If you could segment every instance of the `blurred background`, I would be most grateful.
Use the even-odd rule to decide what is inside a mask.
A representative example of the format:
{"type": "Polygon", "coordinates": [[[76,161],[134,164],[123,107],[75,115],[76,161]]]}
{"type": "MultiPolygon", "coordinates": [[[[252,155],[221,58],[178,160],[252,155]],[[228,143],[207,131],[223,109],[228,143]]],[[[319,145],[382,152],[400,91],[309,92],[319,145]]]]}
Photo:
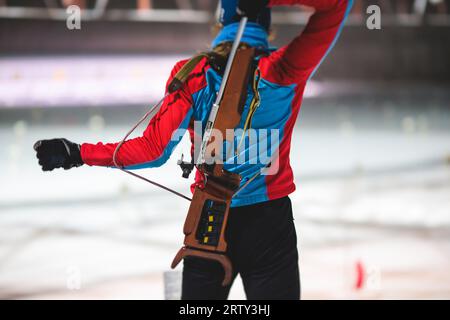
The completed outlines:
{"type": "MultiPolygon", "coordinates": [[[[181,267],[168,273],[171,260],[183,242],[182,227],[189,203],[113,169],[85,167],[65,171],[41,172],[31,146],[37,139],[64,137],[76,142],[119,141],[144,112],[162,95],[167,77],[174,63],[207,48],[213,37],[211,27],[215,22],[217,1],[209,0],[63,0],[0,0],[0,263],[0,298],[101,299],[153,299],[176,298],[179,288],[181,267]],[[81,7],[81,29],[69,30],[66,25],[67,7],[74,4],[81,7]]],[[[291,162],[296,176],[297,191],[292,196],[299,242],[302,297],[306,299],[412,299],[450,298],[450,1],[438,0],[357,0],[338,42],[308,86],[292,144],[291,162]],[[381,30],[368,30],[366,8],[373,3],[381,7],[381,30]]],[[[300,33],[312,11],[303,7],[279,8],[273,14],[274,46],[281,46],[300,33]]],[[[166,165],[158,169],[142,170],[142,174],[188,194],[190,181],[182,179],[176,161],[182,153],[189,154],[189,142],[186,136],[166,165]]],[[[245,298],[239,279],[232,288],[231,298],[245,298]]]]}

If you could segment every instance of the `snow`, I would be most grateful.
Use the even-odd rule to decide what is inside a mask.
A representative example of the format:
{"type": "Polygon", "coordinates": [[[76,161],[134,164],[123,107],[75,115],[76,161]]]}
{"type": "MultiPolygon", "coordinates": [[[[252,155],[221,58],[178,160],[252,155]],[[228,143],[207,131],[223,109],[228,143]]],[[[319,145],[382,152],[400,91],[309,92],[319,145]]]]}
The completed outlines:
{"type": "MultiPolygon", "coordinates": [[[[306,99],[293,137],[291,157],[297,188],[291,196],[298,235],[303,299],[325,298],[336,299],[450,298],[450,114],[448,107],[412,105],[392,101],[375,107],[337,105],[322,109],[306,99]],[[362,266],[365,281],[362,288],[355,288],[357,265],[362,266]]],[[[16,121],[0,121],[0,273],[0,298],[101,299],[164,299],[164,275],[183,240],[182,229],[189,203],[114,169],[85,166],[67,171],[41,172],[31,146],[38,139],[63,136],[76,142],[119,141],[137,119],[129,115],[116,124],[94,111],[88,123],[27,122],[26,118],[16,121]]],[[[48,75],[47,86],[58,81],[53,107],[71,96],[70,90],[61,84],[79,71],[87,79],[93,74],[99,77],[98,90],[93,90],[90,81],[75,89],[90,96],[88,100],[101,103],[118,77],[127,76],[122,82],[147,83],[123,93],[118,86],[113,102],[133,104],[153,99],[160,94],[156,87],[174,57],[166,61],[159,60],[160,69],[140,58],[126,64],[120,59],[101,63],[93,70],[70,67],[70,61],[65,64],[65,72],[48,75]],[[97,75],[116,62],[118,75],[97,75]],[[132,68],[142,64],[142,69],[132,68]],[[126,100],[131,95],[135,101],[126,100]]],[[[22,93],[29,89],[29,80],[43,73],[37,64],[24,65],[16,84],[12,84],[13,71],[4,68],[0,76],[0,102],[3,107],[22,105],[28,107],[51,100],[42,84],[32,88],[28,101],[22,93]]],[[[190,181],[181,178],[181,171],[175,164],[181,153],[189,154],[189,142],[185,137],[166,165],[158,169],[143,170],[139,173],[189,195],[190,181]]],[[[239,299],[244,298],[242,284],[237,280],[229,297],[239,299]]],[[[307,97],[312,97],[323,91],[320,83],[314,83],[307,97]]],[[[165,277],[180,277],[180,267],[165,277]]],[[[83,97],[75,97],[74,106],[83,101],[83,97]]]]}

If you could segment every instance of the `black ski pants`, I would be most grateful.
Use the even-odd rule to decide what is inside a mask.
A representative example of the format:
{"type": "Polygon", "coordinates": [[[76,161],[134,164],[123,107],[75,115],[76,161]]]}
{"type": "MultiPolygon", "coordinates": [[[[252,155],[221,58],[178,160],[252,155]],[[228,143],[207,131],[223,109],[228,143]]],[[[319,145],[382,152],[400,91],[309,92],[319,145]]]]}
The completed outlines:
{"type": "MultiPolygon", "coordinates": [[[[294,227],[291,202],[288,196],[278,199],[251,205],[233,208],[230,211],[226,233],[226,237],[228,244],[228,254],[233,266],[233,281],[239,272],[242,279],[247,299],[255,300],[260,299],[278,299],[295,300],[300,298],[300,286],[296,232],[294,227]]],[[[194,257],[187,257],[184,262],[182,285],[182,299],[187,300],[197,299],[204,300],[211,299],[222,300],[227,299],[231,285],[226,287],[221,285],[224,275],[223,267],[217,262],[194,257]]]]}

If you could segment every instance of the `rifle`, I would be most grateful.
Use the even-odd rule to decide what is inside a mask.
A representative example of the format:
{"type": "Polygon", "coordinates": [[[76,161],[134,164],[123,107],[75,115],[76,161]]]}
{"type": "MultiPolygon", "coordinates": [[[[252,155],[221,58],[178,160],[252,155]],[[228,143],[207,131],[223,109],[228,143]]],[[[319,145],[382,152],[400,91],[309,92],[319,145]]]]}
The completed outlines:
{"type": "Polygon", "coordinates": [[[232,263],[226,255],[227,247],[225,233],[232,197],[238,191],[241,180],[241,175],[224,170],[222,163],[207,164],[205,159],[206,149],[217,141],[211,141],[211,134],[214,129],[222,132],[222,137],[226,137],[226,129],[233,129],[239,124],[246,98],[246,88],[251,74],[252,64],[255,54],[255,48],[240,46],[240,41],[248,19],[244,16],[240,22],[239,28],[230,52],[219,91],[213,105],[206,125],[196,166],[199,171],[204,175],[206,182],[202,188],[196,186],[183,230],[185,236],[184,245],[177,253],[171,265],[172,269],[176,267],[182,259],[190,256],[217,261],[223,266],[225,273],[222,286],[230,284],[232,277],[232,263]]]}
{"type": "MultiPolygon", "coordinates": [[[[222,285],[226,287],[232,280],[232,264],[226,255],[227,245],[225,237],[225,232],[232,198],[252,181],[254,177],[250,179],[240,188],[241,176],[223,169],[223,164],[219,163],[206,164],[205,156],[207,147],[211,147],[214,143],[211,139],[212,130],[219,130],[224,138],[228,129],[233,129],[239,124],[246,98],[246,89],[251,73],[253,60],[255,56],[255,49],[244,45],[239,45],[247,22],[247,17],[242,17],[238,30],[229,54],[219,91],[210,112],[196,165],[197,169],[204,175],[206,181],[203,188],[196,187],[192,199],[166,186],[125,169],[117,160],[119,150],[133,131],[162,105],[165,98],[181,88],[196,65],[203,57],[214,58],[214,54],[202,53],[195,56],[176,74],[163,98],[148,111],[144,115],[128,132],[117,146],[113,154],[113,164],[122,171],[172,193],[191,202],[183,230],[185,236],[184,245],[177,253],[170,267],[175,268],[184,257],[192,256],[217,261],[223,266],[225,273],[222,285]]],[[[183,177],[187,178],[194,167],[194,163],[185,162],[181,159],[178,163],[183,171],[183,177]]]]}

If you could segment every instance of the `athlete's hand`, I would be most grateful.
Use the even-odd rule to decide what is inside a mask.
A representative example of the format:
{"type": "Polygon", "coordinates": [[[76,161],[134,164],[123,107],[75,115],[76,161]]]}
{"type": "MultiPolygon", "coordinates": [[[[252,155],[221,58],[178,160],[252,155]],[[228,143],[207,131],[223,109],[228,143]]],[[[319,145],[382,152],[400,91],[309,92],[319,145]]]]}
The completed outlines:
{"type": "Polygon", "coordinates": [[[256,21],[261,11],[268,5],[269,1],[270,0],[239,0],[237,10],[238,15],[240,16],[244,16],[248,17],[249,21],[256,21]]]}
{"type": "Polygon", "coordinates": [[[42,168],[43,171],[51,171],[56,168],[63,168],[67,170],[73,167],[78,167],[83,165],[80,152],[80,145],[63,138],[56,138],[58,139],[44,140],[40,140],[35,143],[33,147],[36,152],[36,155],[39,160],[39,164],[42,168]]]}

